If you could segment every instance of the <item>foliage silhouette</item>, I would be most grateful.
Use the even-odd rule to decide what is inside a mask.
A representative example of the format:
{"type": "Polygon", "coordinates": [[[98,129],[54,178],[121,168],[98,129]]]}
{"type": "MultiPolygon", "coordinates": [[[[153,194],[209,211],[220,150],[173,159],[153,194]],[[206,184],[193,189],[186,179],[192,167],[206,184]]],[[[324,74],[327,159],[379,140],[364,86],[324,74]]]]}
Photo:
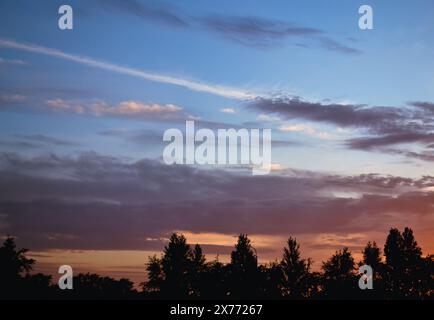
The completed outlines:
{"type": "Polygon", "coordinates": [[[294,238],[290,237],[287,241],[287,247],[284,248],[283,257],[280,265],[283,273],[282,282],[282,292],[283,296],[297,299],[309,297],[312,294],[311,287],[312,280],[310,274],[310,269],[312,262],[310,258],[306,260],[300,258],[300,246],[294,238]]]}
{"type": "Polygon", "coordinates": [[[30,279],[29,272],[32,270],[35,260],[25,257],[28,250],[24,248],[17,250],[14,239],[10,237],[7,237],[4,242],[2,247],[0,247],[0,297],[5,297],[9,296],[12,297],[19,296],[21,291],[22,293],[25,288],[25,279],[30,279]]]}
{"type": "Polygon", "coordinates": [[[248,235],[240,234],[234,251],[231,254],[231,262],[229,266],[229,273],[230,283],[228,295],[232,298],[239,298],[243,297],[248,298],[256,298],[259,294],[259,274],[257,256],[253,247],[252,247],[250,239],[246,236],[248,235]]]}
{"type": "Polygon", "coordinates": [[[343,250],[338,250],[330,259],[323,263],[322,269],[324,273],[322,277],[323,291],[325,297],[334,299],[353,298],[358,294],[358,280],[355,274],[355,263],[351,253],[346,246],[343,250]]]}
{"type": "Polygon", "coordinates": [[[434,255],[423,256],[411,229],[405,228],[402,233],[397,228],[391,228],[384,246],[384,263],[380,249],[375,242],[368,242],[362,252],[364,258],[356,264],[352,254],[347,247],[339,250],[323,263],[321,272],[311,272],[312,259],[301,259],[300,245],[295,238],[289,236],[280,261],[259,265],[255,248],[246,234],[240,234],[231,256],[231,263],[223,264],[217,258],[208,263],[199,244],[192,249],[183,235],[174,233],[170,238],[161,257],[150,256],[146,265],[147,280],[142,283],[140,293],[135,289],[133,283],[127,279],[117,280],[109,277],[88,273],[81,273],[73,278],[73,290],[60,290],[51,277],[40,273],[31,274],[36,261],[27,257],[27,249],[17,249],[14,238],[7,237],[0,249],[0,299],[179,299],[183,298],[194,299],[434,299],[434,255]],[[359,276],[357,266],[369,264],[373,270],[374,290],[359,290],[358,285],[359,276]]]}

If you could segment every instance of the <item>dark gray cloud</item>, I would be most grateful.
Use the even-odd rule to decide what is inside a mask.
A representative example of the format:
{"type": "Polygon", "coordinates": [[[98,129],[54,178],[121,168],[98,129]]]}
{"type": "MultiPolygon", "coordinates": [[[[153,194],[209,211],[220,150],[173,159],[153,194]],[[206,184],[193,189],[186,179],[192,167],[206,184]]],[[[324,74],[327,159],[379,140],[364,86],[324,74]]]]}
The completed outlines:
{"type": "Polygon", "coordinates": [[[244,45],[256,47],[271,47],[281,43],[285,38],[312,36],[324,33],[320,30],[315,28],[297,26],[282,22],[251,16],[224,16],[214,15],[200,19],[201,24],[208,29],[239,43],[244,45]]]}
{"type": "Polygon", "coordinates": [[[324,37],[320,37],[320,40],[321,46],[327,50],[331,51],[335,51],[340,53],[353,55],[356,54],[360,54],[363,52],[362,51],[358,49],[344,44],[333,39],[332,38],[323,36],[324,37]]]}
{"type": "MultiPolygon", "coordinates": [[[[309,48],[313,43],[326,50],[333,51],[345,54],[357,54],[362,52],[358,49],[354,48],[329,37],[325,35],[324,31],[317,28],[288,23],[286,22],[253,16],[235,16],[219,15],[213,14],[199,17],[183,13],[180,9],[161,2],[153,1],[118,0],[99,0],[98,5],[107,10],[118,13],[120,12],[128,14],[144,19],[144,20],[182,28],[190,28],[196,30],[205,30],[209,32],[215,33],[227,39],[248,47],[261,48],[268,48],[281,46],[289,42],[296,46],[309,48]],[[305,43],[299,41],[305,41],[305,43]]],[[[348,41],[355,42],[348,39],[344,39],[348,41]]]]}
{"type": "Polygon", "coordinates": [[[421,160],[429,162],[433,162],[434,160],[434,152],[431,150],[417,152],[413,151],[399,149],[384,148],[382,151],[390,154],[399,155],[403,156],[408,158],[421,160]]]}
{"type": "Polygon", "coordinates": [[[164,130],[159,131],[146,129],[142,130],[137,130],[131,131],[133,130],[115,129],[106,130],[98,133],[103,136],[119,138],[128,142],[132,142],[141,146],[161,145],[163,136],[164,130]]]}
{"type": "Polygon", "coordinates": [[[121,13],[121,12],[133,15],[146,20],[165,24],[178,27],[185,27],[189,26],[188,21],[178,12],[170,6],[157,1],[144,1],[140,2],[135,0],[99,0],[98,5],[105,9],[117,13],[121,13]]]}
{"type": "Polygon", "coordinates": [[[367,137],[357,138],[351,139],[347,141],[347,145],[351,148],[356,149],[368,150],[372,149],[376,149],[380,147],[388,146],[397,144],[418,142],[429,143],[434,142],[434,133],[410,132],[405,133],[394,134],[376,137],[367,137]]]}
{"type": "Polygon", "coordinates": [[[429,153],[391,152],[385,148],[390,146],[409,143],[416,143],[427,148],[434,142],[434,104],[426,102],[413,102],[404,107],[387,106],[376,106],[370,107],[366,105],[327,103],[303,101],[300,97],[280,98],[273,99],[259,98],[247,105],[251,109],[265,113],[279,116],[287,120],[298,119],[330,124],[345,128],[354,128],[361,131],[360,137],[347,139],[343,145],[351,149],[380,151],[431,161],[432,157],[429,153]]]}
{"type": "Polygon", "coordinates": [[[63,139],[61,139],[40,134],[28,135],[20,134],[18,134],[14,136],[21,140],[32,142],[39,144],[42,144],[56,146],[79,146],[80,144],[76,142],[63,139]]]}
{"type": "Polygon", "coordinates": [[[375,175],[343,176],[291,170],[278,175],[252,176],[248,170],[243,172],[201,169],[184,166],[168,166],[156,160],[144,160],[133,162],[86,152],[77,157],[62,157],[50,155],[28,158],[13,154],[2,153],[0,157],[0,214],[2,218],[1,233],[16,235],[23,244],[35,249],[57,248],[82,249],[155,249],[157,245],[152,239],[164,238],[173,230],[185,230],[193,232],[215,232],[233,235],[242,232],[269,235],[294,233],[303,234],[323,232],[361,232],[385,228],[413,217],[415,221],[424,221],[431,215],[434,195],[419,189],[434,186],[434,177],[426,177],[419,179],[375,175]],[[358,197],[335,197],[334,192],[357,192],[358,197]]]}
{"type": "Polygon", "coordinates": [[[399,108],[389,107],[368,107],[364,105],[325,104],[318,102],[308,102],[296,97],[290,98],[279,98],[275,99],[259,98],[249,104],[249,108],[262,112],[279,115],[287,119],[299,118],[313,121],[329,123],[343,127],[365,127],[380,130],[387,130],[389,125],[402,118],[402,112],[399,108]]]}
{"type": "Polygon", "coordinates": [[[0,139],[0,147],[5,147],[15,149],[40,149],[46,147],[51,147],[55,146],[59,147],[77,147],[81,145],[76,142],[43,135],[39,134],[30,135],[16,134],[12,138],[6,139],[0,139]]]}
{"type": "Polygon", "coordinates": [[[427,111],[434,113],[434,103],[427,102],[421,101],[412,101],[414,102],[409,102],[409,105],[420,108],[427,111]]]}

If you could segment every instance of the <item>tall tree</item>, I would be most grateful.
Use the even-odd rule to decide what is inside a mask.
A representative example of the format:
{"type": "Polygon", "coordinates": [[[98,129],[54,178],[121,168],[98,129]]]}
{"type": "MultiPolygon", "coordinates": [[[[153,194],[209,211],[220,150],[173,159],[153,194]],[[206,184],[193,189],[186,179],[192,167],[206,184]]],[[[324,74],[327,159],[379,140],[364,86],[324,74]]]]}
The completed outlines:
{"type": "Polygon", "coordinates": [[[373,274],[372,278],[374,290],[365,290],[359,294],[361,294],[361,298],[374,299],[380,299],[384,298],[384,281],[383,277],[384,271],[384,265],[382,262],[381,254],[381,250],[375,242],[368,242],[362,252],[363,257],[362,261],[359,262],[359,266],[368,265],[372,268],[373,274]]]}
{"type": "Polygon", "coordinates": [[[399,297],[412,298],[420,296],[423,290],[422,287],[426,287],[421,280],[423,274],[427,274],[426,262],[422,257],[422,252],[415,239],[411,229],[405,228],[402,234],[397,228],[392,228],[386,240],[384,252],[386,256],[386,263],[385,282],[388,295],[393,298],[399,297]]]}
{"type": "Polygon", "coordinates": [[[402,270],[403,254],[402,250],[403,246],[403,238],[399,230],[395,228],[391,228],[387,237],[386,242],[384,248],[384,252],[386,259],[386,263],[389,269],[397,270],[395,271],[399,272],[401,268],[402,270]]]}
{"type": "Polygon", "coordinates": [[[380,272],[380,268],[382,263],[381,258],[381,251],[379,247],[377,245],[375,241],[373,243],[369,242],[367,244],[365,248],[364,248],[362,252],[363,256],[362,264],[369,265],[374,271],[375,272],[380,272]]]}
{"type": "Polygon", "coordinates": [[[422,251],[417,242],[411,229],[406,227],[402,233],[402,237],[403,239],[402,244],[403,268],[404,266],[403,275],[403,284],[404,288],[405,296],[413,298],[419,296],[422,289],[421,284],[422,275],[424,272],[424,262],[422,256],[422,251]]]}
{"type": "Polygon", "coordinates": [[[231,286],[230,293],[232,297],[247,297],[251,298],[256,297],[259,293],[259,281],[257,256],[253,247],[252,247],[250,239],[244,234],[240,234],[234,251],[232,251],[231,256],[230,271],[231,269],[231,286]]]}
{"type": "Polygon", "coordinates": [[[192,252],[192,257],[190,273],[191,295],[198,297],[201,296],[201,290],[203,287],[203,276],[206,271],[206,259],[203,254],[201,246],[198,244],[196,244],[192,252]]]}
{"type": "Polygon", "coordinates": [[[302,298],[308,296],[309,288],[309,281],[311,261],[310,259],[301,259],[300,252],[300,247],[295,238],[290,237],[287,241],[287,247],[284,248],[283,258],[280,264],[283,272],[282,287],[282,295],[292,298],[302,298]]]}
{"type": "Polygon", "coordinates": [[[189,279],[189,271],[191,270],[192,256],[192,252],[190,247],[187,243],[185,236],[174,233],[171,236],[168,244],[165,248],[163,257],[161,262],[164,279],[162,286],[162,293],[166,296],[179,298],[186,297],[190,294],[191,287],[189,279]]]}

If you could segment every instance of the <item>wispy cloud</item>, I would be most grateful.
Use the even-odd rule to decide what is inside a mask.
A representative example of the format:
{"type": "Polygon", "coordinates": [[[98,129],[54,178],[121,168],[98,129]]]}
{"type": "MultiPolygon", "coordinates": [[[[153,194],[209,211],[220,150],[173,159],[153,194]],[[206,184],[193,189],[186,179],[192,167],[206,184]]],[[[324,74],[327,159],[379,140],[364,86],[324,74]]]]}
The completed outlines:
{"type": "MultiPolygon", "coordinates": [[[[237,16],[229,15],[210,14],[202,16],[194,16],[186,13],[178,7],[164,3],[160,1],[153,1],[139,2],[135,0],[101,0],[97,2],[99,10],[101,8],[118,13],[123,13],[140,18],[149,23],[150,21],[161,24],[178,28],[206,31],[220,36],[225,39],[232,41],[244,46],[260,49],[279,47],[284,44],[294,40],[293,45],[301,47],[309,48],[311,43],[315,43],[325,50],[338,52],[344,54],[356,54],[361,53],[361,51],[329,37],[325,35],[324,31],[313,27],[300,25],[263,17],[244,15],[237,16]]],[[[354,38],[348,38],[344,39],[348,42],[356,42],[354,38]]]]}
{"type": "Polygon", "coordinates": [[[291,37],[308,37],[314,35],[321,34],[322,31],[314,28],[297,26],[278,21],[271,20],[258,17],[248,16],[224,16],[214,15],[199,19],[202,25],[212,31],[220,34],[231,40],[247,46],[258,47],[268,47],[278,45],[281,40],[291,37]]]}
{"type": "Polygon", "coordinates": [[[25,100],[25,96],[16,94],[11,94],[13,95],[7,94],[0,94],[0,106],[5,105],[3,104],[17,103],[22,102],[25,100]]]}
{"type": "Polygon", "coordinates": [[[309,125],[305,124],[287,124],[280,126],[279,130],[283,132],[301,132],[313,137],[315,137],[321,139],[330,139],[331,137],[330,133],[324,132],[318,132],[316,129],[309,125]]]}
{"type": "Polygon", "coordinates": [[[339,52],[345,54],[360,54],[363,52],[362,51],[356,48],[349,46],[346,45],[328,37],[322,37],[318,40],[320,40],[321,46],[325,49],[329,51],[334,51],[339,52]]]}
{"type": "MultiPolygon", "coordinates": [[[[359,104],[325,103],[306,101],[299,97],[268,99],[258,98],[248,104],[250,108],[264,113],[270,117],[279,116],[286,120],[302,119],[310,122],[331,124],[341,130],[354,129],[357,136],[350,135],[344,142],[344,146],[351,149],[382,152],[427,161],[433,161],[434,157],[430,149],[420,153],[408,150],[395,150],[388,147],[405,144],[416,144],[421,147],[429,149],[434,140],[434,104],[430,102],[417,101],[408,103],[407,107],[389,106],[370,106],[359,104]]],[[[284,125],[280,127],[280,131],[303,132],[313,136],[319,133],[309,126],[301,125],[284,125]]]]}
{"type": "Polygon", "coordinates": [[[219,110],[221,111],[219,112],[225,113],[229,113],[231,114],[236,113],[236,110],[232,108],[223,108],[219,110]]]}
{"type": "Polygon", "coordinates": [[[160,2],[155,2],[153,3],[148,1],[144,3],[140,3],[134,0],[98,0],[97,3],[100,7],[116,12],[122,12],[133,15],[146,20],[150,20],[161,23],[177,27],[186,27],[190,24],[184,18],[168,5],[160,2]]]}
{"type": "Polygon", "coordinates": [[[19,134],[15,135],[16,138],[30,142],[38,143],[47,145],[60,146],[79,146],[80,144],[76,142],[57,138],[40,134],[28,135],[22,134],[19,134]]]}
{"type": "Polygon", "coordinates": [[[45,107],[51,110],[61,112],[66,112],[96,116],[104,116],[132,118],[139,118],[161,120],[173,120],[186,118],[188,115],[182,113],[182,108],[173,104],[168,104],[146,103],[132,100],[122,101],[116,104],[110,104],[101,100],[89,102],[78,102],[59,99],[50,99],[45,102],[45,107]]]}
{"type": "Polygon", "coordinates": [[[227,98],[242,100],[247,100],[254,99],[257,95],[246,90],[224,86],[209,84],[203,82],[149,72],[138,69],[119,65],[79,55],[67,53],[63,51],[34,44],[23,43],[0,38],[0,47],[4,47],[14,49],[46,55],[82,64],[116,73],[144,79],[150,81],[174,85],[180,86],[194,91],[203,92],[227,98]]]}
{"type": "Polygon", "coordinates": [[[27,135],[25,134],[16,134],[10,139],[0,139],[0,146],[15,149],[22,149],[37,148],[39,149],[47,147],[59,146],[62,147],[76,147],[81,145],[76,142],[57,138],[40,134],[27,135]]]}
{"type": "Polygon", "coordinates": [[[16,59],[7,59],[0,57],[0,65],[4,64],[19,65],[23,65],[27,64],[22,60],[16,59]]]}

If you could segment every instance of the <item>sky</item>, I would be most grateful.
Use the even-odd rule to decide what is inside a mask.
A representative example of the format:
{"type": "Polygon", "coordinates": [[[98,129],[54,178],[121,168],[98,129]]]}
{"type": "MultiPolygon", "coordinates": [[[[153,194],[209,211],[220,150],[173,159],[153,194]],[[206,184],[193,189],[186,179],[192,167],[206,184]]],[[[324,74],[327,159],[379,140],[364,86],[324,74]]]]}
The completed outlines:
{"type": "Polygon", "coordinates": [[[357,257],[366,242],[375,240],[382,245],[390,227],[412,227],[424,253],[433,253],[434,157],[434,3],[430,1],[327,1],[155,1],[116,0],[68,1],[73,9],[73,30],[58,29],[58,9],[65,1],[44,1],[5,0],[0,2],[0,236],[14,235],[20,245],[30,248],[42,269],[51,272],[60,264],[70,264],[78,269],[141,280],[147,255],[161,252],[171,232],[183,232],[191,243],[200,243],[211,260],[217,255],[226,262],[239,232],[250,236],[262,262],[278,259],[288,235],[297,236],[304,255],[312,257],[316,267],[336,250],[348,245],[357,257]],[[243,166],[166,165],[162,160],[164,130],[171,128],[185,129],[185,120],[195,120],[197,128],[270,128],[272,132],[272,173],[255,177],[243,166]],[[358,9],[363,3],[373,7],[374,30],[360,30],[358,9]]]}

